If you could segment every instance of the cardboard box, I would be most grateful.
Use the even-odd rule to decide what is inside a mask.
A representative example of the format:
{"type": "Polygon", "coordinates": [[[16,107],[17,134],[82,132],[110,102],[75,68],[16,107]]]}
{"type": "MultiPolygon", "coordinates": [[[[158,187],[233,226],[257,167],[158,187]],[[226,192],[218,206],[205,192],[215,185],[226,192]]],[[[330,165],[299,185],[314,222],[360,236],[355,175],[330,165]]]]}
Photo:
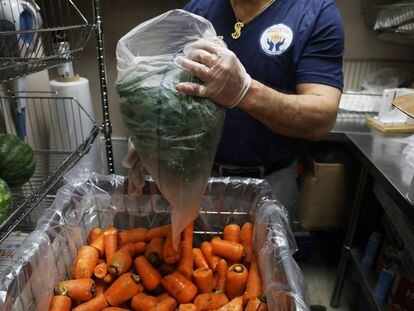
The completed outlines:
{"type": "Polygon", "coordinates": [[[323,231],[333,231],[345,228],[347,224],[351,207],[347,203],[347,170],[345,164],[337,163],[318,163],[311,160],[311,165],[307,165],[303,174],[300,180],[300,188],[298,215],[301,226],[306,230],[323,231]]]}

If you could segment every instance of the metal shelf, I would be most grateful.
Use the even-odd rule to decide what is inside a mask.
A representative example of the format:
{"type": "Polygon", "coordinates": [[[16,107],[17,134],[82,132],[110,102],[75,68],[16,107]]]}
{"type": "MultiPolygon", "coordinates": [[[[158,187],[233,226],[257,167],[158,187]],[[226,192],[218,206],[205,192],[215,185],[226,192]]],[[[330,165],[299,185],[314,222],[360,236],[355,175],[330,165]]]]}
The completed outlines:
{"type": "Polygon", "coordinates": [[[389,306],[382,302],[378,301],[374,295],[374,290],[377,278],[374,274],[371,269],[366,267],[362,265],[361,260],[361,253],[357,248],[353,248],[349,250],[350,256],[354,265],[356,269],[355,269],[360,280],[361,280],[360,284],[371,307],[375,310],[383,311],[390,310],[389,306]]]}
{"type": "Polygon", "coordinates": [[[94,30],[96,26],[89,22],[72,0],[37,0],[35,4],[32,0],[1,0],[0,19],[7,20],[0,28],[0,83],[47,69],[72,60],[74,53],[82,51],[94,30]],[[20,29],[19,16],[23,9],[28,12],[33,23],[31,29],[20,29]]]}
{"type": "Polygon", "coordinates": [[[59,97],[55,94],[35,92],[32,96],[17,96],[7,93],[0,97],[0,116],[3,122],[2,127],[8,133],[16,135],[21,127],[16,120],[13,110],[17,104],[25,106],[25,122],[26,132],[25,141],[33,148],[37,160],[35,173],[29,181],[21,186],[12,188],[13,200],[13,211],[0,225],[0,244],[21,222],[26,221],[26,227],[34,227],[36,219],[25,219],[47,195],[53,195],[56,191],[55,187],[66,172],[74,166],[90,149],[99,131],[98,127],[91,117],[75,99],[67,97],[59,97]]]}

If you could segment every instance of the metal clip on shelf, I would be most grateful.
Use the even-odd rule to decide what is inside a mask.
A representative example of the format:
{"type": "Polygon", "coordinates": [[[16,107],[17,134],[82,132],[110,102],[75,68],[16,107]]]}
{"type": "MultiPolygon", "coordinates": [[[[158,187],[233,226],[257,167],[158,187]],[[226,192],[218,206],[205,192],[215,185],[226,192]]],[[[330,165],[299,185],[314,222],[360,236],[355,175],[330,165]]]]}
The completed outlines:
{"type": "MultiPolygon", "coordinates": [[[[21,96],[7,92],[0,96],[0,124],[7,133],[17,135],[17,129],[13,112],[16,102],[23,102],[26,108],[26,135],[25,140],[34,150],[37,160],[35,173],[29,181],[20,187],[12,189],[14,202],[13,211],[4,222],[0,224],[0,242],[12,232],[17,226],[42,200],[46,195],[54,193],[53,188],[60,181],[64,174],[88,152],[99,131],[98,126],[81,105],[74,98],[66,97],[59,97],[57,93],[27,92],[25,96],[21,96]]],[[[32,220],[32,227],[36,224],[37,218],[32,220]]]]}

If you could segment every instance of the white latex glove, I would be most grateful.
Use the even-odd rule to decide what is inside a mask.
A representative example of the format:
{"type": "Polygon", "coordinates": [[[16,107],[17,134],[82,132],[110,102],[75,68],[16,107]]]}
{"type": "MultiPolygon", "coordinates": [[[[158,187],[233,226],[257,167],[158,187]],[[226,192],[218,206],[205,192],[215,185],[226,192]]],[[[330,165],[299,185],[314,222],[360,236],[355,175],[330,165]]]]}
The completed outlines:
{"type": "Polygon", "coordinates": [[[130,140],[128,142],[128,151],[123,159],[122,163],[125,168],[129,169],[129,175],[128,194],[134,197],[138,196],[142,194],[142,190],[145,184],[143,173],[143,169],[141,161],[137,153],[130,140]]]}
{"type": "Polygon", "coordinates": [[[197,77],[205,83],[203,85],[187,82],[177,84],[177,90],[188,95],[203,97],[208,97],[216,103],[229,108],[232,108],[238,105],[250,87],[251,79],[235,54],[226,47],[224,43],[219,40],[212,42],[204,39],[200,39],[188,45],[184,49],[184,56],[179,56],[175,59],[175,63],[179,66],[197,77]]]}

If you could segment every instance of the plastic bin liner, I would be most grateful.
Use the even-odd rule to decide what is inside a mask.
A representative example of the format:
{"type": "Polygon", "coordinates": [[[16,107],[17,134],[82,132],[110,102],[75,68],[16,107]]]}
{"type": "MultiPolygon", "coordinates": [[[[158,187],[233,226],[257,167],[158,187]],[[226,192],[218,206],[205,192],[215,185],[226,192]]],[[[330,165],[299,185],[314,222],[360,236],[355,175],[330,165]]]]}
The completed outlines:
{"type": "Polygon", "coordinates": [[[119,40],[116,51],[118,64],[118,78],[116,82],[116,88],[120,96],[127,99],[121,106],[121,111],[125,125],[129,129],[133,143],[144,165],[154,179],[163,195],[174,208],[171,214],[174,242],[178,247],[178,236],[187,225],[197,217],[201,197],[212,167],[224,120],[224,108],[218,106],[206,98],[188,96],[178,92],[175,87],[179,82],[198,81],[194,76],[175,65],[174,60],[176,56],[183,53],[183,48],[188,44],[198,39],[203,38],[224,45],[222,41],[216,38],[215,30],[210,22],[201,17],[182,10],[173,10],[152,19],[136,27],[119,40]]]}
{"type": "MultiPolygon", "coordinates": [[[[106,176],[93,174],[82,182],[77,181],[74,185],[67,184],[60,189],[52,206],[46,210],[40,219],[37,227],[21,247],[14,262],[0,278],[0,310],[47,310],[54,286],[58,281],[68,278],[77,252],[86,242],[88,232],[94,227],[103,227],[114,226],[122,230],[139,226],[148,227],[163,225],[170,222],[170,205],[159,193],[154,183],[148,178],[141,197],[132,198],[126,194],[127,182],[126,178],[114,175],[106,176]]],[[[269,307],[269,310],[309,310],[306,286],[301,273],[292,256],[297,249],[288,222],[287,214],[283,207],[272,197],[270,189],[265,181],[256,179],[210,178],[201,202],[200,213],[195,223],[195,236],[194,243],[198,243],[222,232],[223,227],[231,221],[235,221],[240,225],[249,220],[254,221],[255,226],[254,239],[255,251],[258,257],[269,307]]]]}

